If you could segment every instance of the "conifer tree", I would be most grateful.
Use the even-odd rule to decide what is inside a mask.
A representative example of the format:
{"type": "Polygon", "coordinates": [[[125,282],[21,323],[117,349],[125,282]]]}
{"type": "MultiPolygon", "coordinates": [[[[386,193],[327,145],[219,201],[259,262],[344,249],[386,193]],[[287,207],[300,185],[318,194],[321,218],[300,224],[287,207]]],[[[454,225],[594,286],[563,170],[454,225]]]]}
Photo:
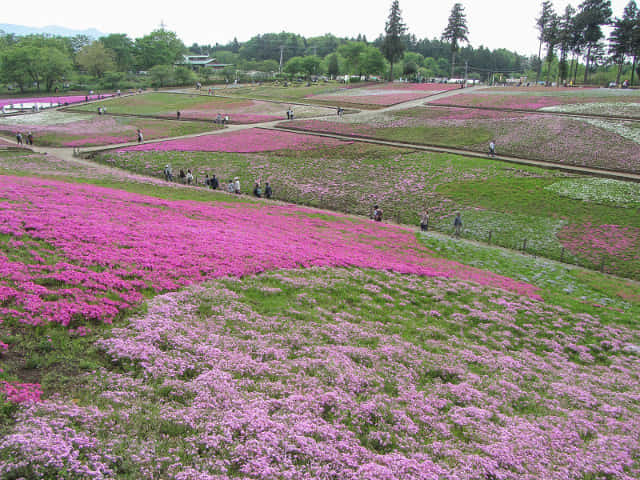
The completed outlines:
{"type": "Polygon", "coordinates": [[[550,22],[554,15],[554,11],[553,6],[551,1],[545,0],[542,4],[542,10],[540,16],[536,21],[536,26],[539,31],[539,43],[538,66],[536,79],[536,83],[538,82],[541,74],[542,62],[541,58],[542,46],[545,41],[546,33],[550,22]]]}
{"type": "Polygon", "coordinates": [[[616,18],[613,23],[614,27],[609,38],[609,52],[613,60],[618,66],[618,70],[616,79],[616,83],[619,84],[623,65],[627,56],[633,56],[633,48],[634,32],[638,27],[638,21],[639,17],[638,8],[634,0],[630,0],[624,10],[622,18],[616,18]]]}
{"type": "Polygon", "coordinates": [[[385,26],[385,35],[381,50],[385,57],[390,62],[390,80],[393,81],[393,65],[402,58],[405,49],[405,45],[402,38],[406,31],[406,27],[402,20],[398,0],[393,0],[388,19],[385,26]]]}
{"type": "Polygon", "coordinates": [[[466,16],[464,12],[464,8],[461,3],[456,3],[453,7],[448,21],[448,25],[442,35],[442,39],[448,41],[451,46],[451,75],[453,78],[455,63],[455,56],[460,47],[460,42],[468,42],[467,33],[468,35],[468,30],[466,22],[466,16]]]}
{"type": "Polygon", "coordinates": [[[571,5],[567,5],[564,13],[559,22],[558,37],[558,42],[560,50],[559,73],[561,83],[567,78],[569,71],[567,63],[567,58],[569,53],[574,46],[573,43],[575,40],[575,10],[571,5]]]}
{"type": "Polygon", "coordinates": [[[578,27],[582,32],[583,39],[587,49],[586,56],[586,63],[583,83],[586,83],[589,69],[589,64],[592,57],[591,51],[599,42],[604,36],[602,30],[602,26],[610,23],[612,13],[610,0],[585,0],[579,5],[580,11],[576,19],[578,27]]]}

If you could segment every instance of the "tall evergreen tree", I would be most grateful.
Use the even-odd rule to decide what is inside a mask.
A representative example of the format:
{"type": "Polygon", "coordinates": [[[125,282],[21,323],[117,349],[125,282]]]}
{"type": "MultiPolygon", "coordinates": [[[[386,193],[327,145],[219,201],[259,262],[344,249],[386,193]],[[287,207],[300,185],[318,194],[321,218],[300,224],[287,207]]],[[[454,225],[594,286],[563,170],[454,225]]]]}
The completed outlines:
{"type": "Polygon", "coordinates": [[[546,28],[544,40],[547,50],[546,58],[547,64],[547,72],[546,83],[548,84],[550,80],[551,66],[554,58],[555,49],[559,41],[559,31],[560,19],[554,12],[546,28]]]}
{"type": "Polygon", "coordinates": [[[397,61],[401,59],[405,49],[405,44],[402,38],[407,29],[401,18],[401,12],[398,0],[393,0],[388,19],[385,25],[385,35],[381,50],[383,54],[390,64],[390,80],[393,81],[393,66],[397,61]]]}
{"type": "Polygon", "coordinates": [[[539,32],[539,42],[538,65],[537,73],[536,78],[536,83],[538,82],[541,74],[542,62],[541,57],[542,47],[544,42],[547,29],[550,21],[554,15],[553,5],[551,1],[545,0],[542,4],[542,10],[540,16],[536,20],[536,26],[539,32]]]}
{"type": "Polygon", "coordinates": [[[624,10],[622,18],[616,18],[613,23],[614,27],[609,38],[609,53],[614,61],[618,66],[616,81],[619,85],[623,65],[627,55],[632,56],[633,52],[633,41],[634,29],[637,29],[638,18],[638,9],[635,0],[631,0],[627,5],[624,10]]]}
{"type": "Polygon", "coordinates": [[[584,0],[579,7],[580,10],[576,20],[578,27],[582,32],[583,38],[587,49],[586,56],[586,64],[583,82],[586,83],[589,70],[589,64],[592,56],[591,51],[599,42],[604,36],[602,30],[602,26],[610,23],[612,13],[610,0],[584,0]]]}
{"type": "Polygon", "coordinates": [[[560,81],[564,82],[568,76],[569,70],[567,63],[567,60],[569,53],[573,47],[573,43],[575,38],[575,10],[570,4],[566,6],[565,11],[559,22],[558,33],[558,42],[560,50],[559,73],[560,81]]]}
{"type": "Polygon", "coordinates": [[[630,83],[631,85],[633,84],[634,76],[636,69],[638,57],[640,56],[640,10],[638,10],[636,16],[631,36],[631,52],[630,54],[633,58],[632,67],[632,71],[630,83]]]}
{"type": "Polygon", "coordinates": [[[466,22],[466,16],[464,12],[464,8],[461,3],[456,3],[453,7],[448,21],[448,25],[442,35],[442,39],[448,41],[451,46],[451,76],[454,77],[455,57],[460,47],[460,42],[468,42],[467,33],[468,35],[468,30],[466,22]]]}

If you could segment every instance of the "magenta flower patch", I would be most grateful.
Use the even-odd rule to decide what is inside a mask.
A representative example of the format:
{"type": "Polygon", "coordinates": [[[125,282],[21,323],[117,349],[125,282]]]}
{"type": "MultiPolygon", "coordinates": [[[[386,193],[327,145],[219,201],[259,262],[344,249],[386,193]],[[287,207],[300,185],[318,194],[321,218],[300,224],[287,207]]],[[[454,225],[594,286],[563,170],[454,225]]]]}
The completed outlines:
{"type": "Polygon", "coordinates": [[[279,131],[273,131],[253,128],[251,129],[219,134],[206,135],[155,143],[150,143],[119,149],[118,152],[139,151],[210,151],[246,153],[286,149],[293,150],[306,150],[316,148],[333,147],[350,143],[339,140],[295,133],[279,131]]]}
{"type": "MultiPolygon", "coordinates": [[[[86,98],[84,95],[73,95],[71,96],[58,96],[36,97],[14,98],[10,98],[0,99],[0,108],[7,105],[14,105],[18,106],[22,104],[43,103],[49,103],[61,105],[84,102],[86,98]]],[[[89,95],[87,100],[95,100],[100,99],[98,95],[89,95]]],[[[101,94],[100,98],[108,98],[113,96],[113,94],[101,94]]]]}
{"type": "Polygon", "coordinates": [[[14,236],[12,248],[22,250],[19,258],[0,252],[0,317],[10,317],[29,324],[56,322],[73,328],[90,320],[110,322],[124,309],[143,300],[141,290],[166,291],[219,276],[243,276],[268,270],[301,268],[313,266],[355,266],[432,276],[457,277],[511,290],[537,298],[535,287],[455,263],[432,258],[428,250],[417,243],[412,230],[366,222],[356,222],[334,214],[329,221],[310,217],[311,210],[290,206],[279,207],[241,204],[208,204],[193,202],[173,202],[99,187],[20,177],[0,177],[0,217],[0,234],[14,236]]]}

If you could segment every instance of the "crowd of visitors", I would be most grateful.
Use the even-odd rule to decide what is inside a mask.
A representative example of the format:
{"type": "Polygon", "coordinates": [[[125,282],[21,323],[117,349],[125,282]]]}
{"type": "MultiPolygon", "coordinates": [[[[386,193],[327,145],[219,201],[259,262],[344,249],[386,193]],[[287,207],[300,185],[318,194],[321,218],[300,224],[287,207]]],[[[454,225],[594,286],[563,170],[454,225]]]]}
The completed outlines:
{"type": "Polygon", "coordinates": [[[25,135],[23,135],[22,132],[16,132],[16,140],[18,145],[22,145],[24,144],[29,145],[33,145],[33,135],[31,131],[30,131],[25,135]]]}
{"type": "MultiPolygon", "coordinates": [[[[178,172],[177,179],[178,182],[188,185],[204,185],[214,190],[223,189],[232,194],[242,194],[241,185],[239,177],[235,177],[229,180],[225,187],[221,186],[219,178],[214,174],[210,177],[208,173],[204,176],[201,184],[190,168],[185,171],[182,167],[178,172]]],[[[269,182],[265,182],[264,189],[261,186],[259,180],[254,183],[253,195],[259,198],[263,198],[271,199],[273,194],[272,188],[269,182]]],[[[173,181],[174,179],[172,168],[170,164],[166,164],[163,170],[163,174],[166,181],[173,181]]]]}

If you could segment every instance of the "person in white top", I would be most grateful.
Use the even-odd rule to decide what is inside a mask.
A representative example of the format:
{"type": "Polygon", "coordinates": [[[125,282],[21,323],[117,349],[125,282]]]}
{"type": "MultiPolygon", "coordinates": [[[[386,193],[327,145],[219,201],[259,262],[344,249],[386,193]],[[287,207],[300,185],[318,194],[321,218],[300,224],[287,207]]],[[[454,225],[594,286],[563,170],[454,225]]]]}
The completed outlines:
{"type": "Polygon", "coordinates": [[[236,194],[240,194],[241,193],[240,186],[240,182],[238,177],[235,177],[234,182],[234,190],[236,194]]]}

